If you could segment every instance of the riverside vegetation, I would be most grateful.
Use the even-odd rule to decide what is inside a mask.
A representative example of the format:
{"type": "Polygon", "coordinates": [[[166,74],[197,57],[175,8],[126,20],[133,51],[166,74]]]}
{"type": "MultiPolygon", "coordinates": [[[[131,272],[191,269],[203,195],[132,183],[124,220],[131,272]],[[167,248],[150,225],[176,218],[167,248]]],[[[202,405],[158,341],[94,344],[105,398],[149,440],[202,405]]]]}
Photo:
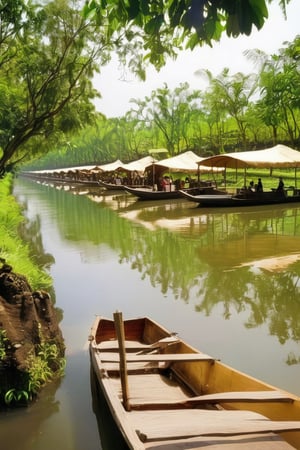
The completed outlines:
{"type": "Polygon", "coordinates": [[[46,289],[51,289],[51,277],[47,274],[46,270],[35,261],[29,244],[22,239],[20,230],[27,223],[22,215],[22,209],[16,202],[11,192],[13,178],[9,175],[2,179],[0,185],[0,199],[1,203],[0,218],[0,359],[0,407],[26,405],[35,398],[43,385],[54,378],[62,376],[64,372],[65,363],[63,338],[58,325],[58,313],[46,289]]]}

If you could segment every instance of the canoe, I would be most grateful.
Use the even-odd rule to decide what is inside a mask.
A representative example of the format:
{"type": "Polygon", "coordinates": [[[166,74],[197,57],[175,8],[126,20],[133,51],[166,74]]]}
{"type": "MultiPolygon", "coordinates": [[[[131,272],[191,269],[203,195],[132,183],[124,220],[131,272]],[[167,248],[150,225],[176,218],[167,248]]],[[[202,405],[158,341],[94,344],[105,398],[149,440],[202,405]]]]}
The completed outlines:
{"type": "Polygon", "coordinates": [[[190,201],[197,203],[201,206],[208,207],[230,207],[253,206],[265,205],[284,204],[295,203],[300,202],[300,196],[298,191],[294,191],[293,195],[289,195],[285,192],[279,192],[275,191],[257,192],[249,192],[234,194],[219,194],[215,195],[207,194],[201,195],[203,194],[194,195],[188,192],[180,191],[183,197],[190,201]]]}
{"type": "Polygon", "coordinates": [[[293,448],[300,449],[300,398],[240,372],[197,350],[148,317],[123,320],[121,312],[115,312],[113,320],[97,316],[92,326],[89,338],[89,346],[92,369],[116,423],[130,449],[135,450],[150,449],[154,450],[193,449],[207,448],[211,449],[287,450],[293,448]]]}

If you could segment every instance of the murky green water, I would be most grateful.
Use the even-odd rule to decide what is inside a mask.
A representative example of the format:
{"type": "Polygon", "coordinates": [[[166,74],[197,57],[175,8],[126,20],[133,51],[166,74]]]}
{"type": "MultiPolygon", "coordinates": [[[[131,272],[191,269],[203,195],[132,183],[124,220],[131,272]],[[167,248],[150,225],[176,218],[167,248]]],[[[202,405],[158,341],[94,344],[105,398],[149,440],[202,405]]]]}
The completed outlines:
{"type": "Polygon", "coordinates": [[[102,195],[100,191],[70,192],[21,180],[16,181],[15,194],[20,202],[27,204],[27,216],[35,225],[31,227],[40,257],[53,262],[50,269],[54,282],[56,306],[62,310],[63,318],[61,324],[67,347],[67,373],[59,386],[49,386],[43,393],[39,402],[28,409],[8,413],[0,417],[0,447],[21,450],[72,450],[121,449],[122,445],[103,408],[91,393],[90,371],[87,338],[95,313],[110,317],[116,309],[121,310],[125,318],[148,315],[179,335],[194,346],[234,367],[294,393],[300,394],[300,283],[300,206],[204,210],[184,201],[148,203],[137,201],[128,194],[102,195]]]}

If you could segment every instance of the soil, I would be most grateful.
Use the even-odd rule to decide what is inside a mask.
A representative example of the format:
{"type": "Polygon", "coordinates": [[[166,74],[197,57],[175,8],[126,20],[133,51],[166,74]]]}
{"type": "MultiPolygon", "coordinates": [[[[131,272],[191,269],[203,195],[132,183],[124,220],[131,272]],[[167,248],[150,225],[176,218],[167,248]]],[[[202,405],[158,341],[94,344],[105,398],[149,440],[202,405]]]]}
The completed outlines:
{"type": "MultiPolygon", "coordinates": [[[[49,294],[44,291],[32,291],[27,279],[22,275],[13,272],[12,267],[5,263],[3,263],[0,269],[0,331],[5,329],[7,341],[5,343],[6,357],[0,361],[0,378],[6,378],[9,371],[10,378],[16,378],[16,372],[26,373],[28,366],[28,356],[37,354],[39,345],[42,341],[56,344],[60,352],[59,356],[63,357],[65,349],[63,338],[59,325],[55,308],[49,294]]],[[[55,371],[55,366],[51,369],[55,371]]]]}

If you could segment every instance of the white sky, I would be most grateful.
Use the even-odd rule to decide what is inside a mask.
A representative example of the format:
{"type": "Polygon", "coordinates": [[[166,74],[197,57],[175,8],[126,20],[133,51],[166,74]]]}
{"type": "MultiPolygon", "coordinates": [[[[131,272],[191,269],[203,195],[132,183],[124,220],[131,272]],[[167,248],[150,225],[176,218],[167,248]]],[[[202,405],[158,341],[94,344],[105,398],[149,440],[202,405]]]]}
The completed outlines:
{"type": "Polygon", "coordinates": [[[178,87],[180,83],[188,82],[191,88],[204,90],[204,80],[195,74],[197,70],[208,69],[216,76],[227,66],[232,74],[239,72],[247,74],[255,71],[255,66],[242,54],[246,50],[259,49],[269,54],[277,53],[278,49],[282,48],[285,41],[291,42],[300,32],[300,0],[292,0],[287,7],[287,21],[278,4],[280,0],[273,0],[273,4],[269,5],[269,17],[260,31],[254,28],[250,36],[241,36],[235,39],[223,36],[220,42],[214,44],[212,49],[208,46],[180,53],[176,61],[168,60],[167,65],[158,72],[151,66],[147,71],[147,78],[145,82],[141,82],[128,72],[126,81],[122,80],[124,69],[117,68],[119,63],[115,60],[101,70],[101,74],[95,77],[94,85],[101,94],[102,98],[96,101],[97,110],[102,112],[108,117],[118,117],[122,116],[133,107],[129,99],[143,99],[153,91],[161,87],[166,83],[171,90],[178,87]]]}

